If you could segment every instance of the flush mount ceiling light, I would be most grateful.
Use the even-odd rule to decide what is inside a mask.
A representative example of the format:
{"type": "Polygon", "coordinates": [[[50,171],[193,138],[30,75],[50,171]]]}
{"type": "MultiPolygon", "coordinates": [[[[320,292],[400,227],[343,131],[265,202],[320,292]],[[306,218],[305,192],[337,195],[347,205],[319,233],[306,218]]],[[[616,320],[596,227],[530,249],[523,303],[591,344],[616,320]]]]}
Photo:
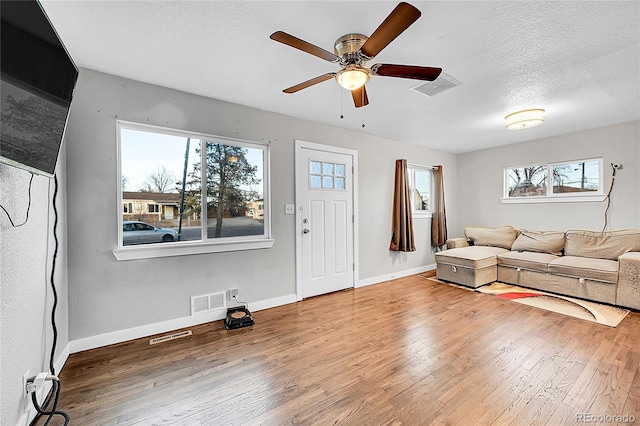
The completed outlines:
{"type": "Polygon", "coordinates": [[[545,109],[528,109],[516,112],[510,114],[505,117],[505,128],[509,130],[513,130],[526,129],[540,125],[544,120],[545,109]]]}
{"type": "Polygon", "coordinates": [[[354,66],[348,66],[348,67],[339,71],[336,75],[336,81],[344,88],[348,90],[354,90],[358,89],[364,85],[369,79],[369,73],[365,69],[354,66]]]}

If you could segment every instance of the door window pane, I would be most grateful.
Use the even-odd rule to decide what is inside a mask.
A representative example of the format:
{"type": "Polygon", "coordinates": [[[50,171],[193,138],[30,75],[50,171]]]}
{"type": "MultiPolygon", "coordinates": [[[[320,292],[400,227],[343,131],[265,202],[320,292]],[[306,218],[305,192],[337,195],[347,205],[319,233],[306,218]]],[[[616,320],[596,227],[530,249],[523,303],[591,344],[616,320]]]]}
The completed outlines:
{"type": "Polygon", "coordinates": [[[326,189],[333,189],[333,177],[329,176],[325,176],[324,178],[323,176],[323,188],[326,189]]]}
{"type": "Polygon", "coordinates": [[[338,190],[344,190],[346,186],[345,168],[345,164],[339,164],[328,162],[312,161],[310,163],[310,167],[309,171],[310,175],[309,185],[311,189],[338,190]]]}
{"type": "Polygon", "coordinates": [[[310,187],[316,189],[321,188],[322,186],[321,180],[321,176],[312,175],[311,177],[310,175],[310,187]]]}

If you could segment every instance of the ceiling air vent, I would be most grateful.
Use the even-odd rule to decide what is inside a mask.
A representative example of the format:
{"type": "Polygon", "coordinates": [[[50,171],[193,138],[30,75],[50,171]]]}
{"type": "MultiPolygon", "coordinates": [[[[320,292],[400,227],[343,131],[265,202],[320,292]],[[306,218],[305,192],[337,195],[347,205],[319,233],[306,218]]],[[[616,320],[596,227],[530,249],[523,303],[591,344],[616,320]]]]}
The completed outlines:
{"type": "Polygon", "coordinates": [[[461,85],[462,83],[449,75],[442,72],[439,77],[435,81],[426,82],[412,88],[411,89],[415,91],[423,94],[429,96],[433,96],[443,92],[457,86],[461,85]]]}

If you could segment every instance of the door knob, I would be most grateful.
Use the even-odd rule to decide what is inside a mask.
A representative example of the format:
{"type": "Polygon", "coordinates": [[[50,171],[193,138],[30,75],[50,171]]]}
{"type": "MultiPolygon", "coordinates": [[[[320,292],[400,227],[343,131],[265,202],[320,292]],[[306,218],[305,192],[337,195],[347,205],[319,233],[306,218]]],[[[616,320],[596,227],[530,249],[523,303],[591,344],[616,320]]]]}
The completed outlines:
{"type": "Polygon", "coordinates": [[[303,229],[303,233],[306,234],[308,234],[310,232],[309,229],[305,229],[307,228],[303,229]]]}

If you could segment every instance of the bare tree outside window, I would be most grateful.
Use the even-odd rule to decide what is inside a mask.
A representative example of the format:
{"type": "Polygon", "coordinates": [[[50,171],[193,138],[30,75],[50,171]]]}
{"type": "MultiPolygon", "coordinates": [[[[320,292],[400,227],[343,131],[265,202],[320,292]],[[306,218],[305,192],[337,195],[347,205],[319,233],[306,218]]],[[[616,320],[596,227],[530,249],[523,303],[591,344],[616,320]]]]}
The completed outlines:
{"type": "Polygon", "coordinates": [[[509,180],[508,193],[508,197],[522,197],[546,195],[546,191],[547,167],[543,165],[536,165],[524,167],[508,169],[507,175],[509,180]]]}
{"type": "MultiPolygon", "coordinates": [[[[186,246],[184,250],[210,252],[236,250],[240,247],[255,248],[269,247],[274,243],[270,236],[268,176],[268,144],[231,139],[126,122],[118,122],[119,130],[121,211],[120,224],[123,233],[128,233],[127,246],[160,243],[156,241],[134,241],[125,226],[135,220],[156,226],[156,232],[176,232],[173,243],[186,246]]],[[[126,240],[122,234],[121,246],[126,240]]]]}
{"type": "Polygon", "coordinates": [[[602,159],[592,159],[579,161],[545,164],[505,168],[505,194],[506,198],[546,197],[572,197],[602,194],[602,159]]]}
{"type": "Polygon", "coordinates": [[[159,166],[152,172],[147,175],[142,187],[140,190],[146,192],[158,192],[156,193],[174,192],[177,180],[173,172],[164,166],[159,166]]]}

